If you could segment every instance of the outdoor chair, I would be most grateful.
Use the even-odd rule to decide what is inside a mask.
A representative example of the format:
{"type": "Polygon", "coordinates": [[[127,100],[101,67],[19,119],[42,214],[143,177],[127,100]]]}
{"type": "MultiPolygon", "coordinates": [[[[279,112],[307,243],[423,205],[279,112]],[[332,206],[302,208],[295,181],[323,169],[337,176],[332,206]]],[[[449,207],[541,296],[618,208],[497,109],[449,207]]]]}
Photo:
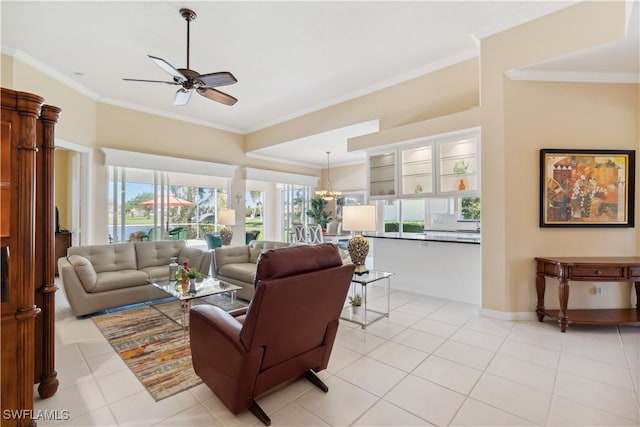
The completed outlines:
{"type": "Polygon", "coordinates": [[[204,236],[205,240],[207,243],[208,249],[212,250],[213,249],[222,247],[222,240],[220,236],[212,233],[205,233],[204,236]]]}
{"type": "Polygon", "coordinates": [[[270,419],[255,401],[256,397],[290,380],[303,376],[326,393],[329,388],[314,374],[327,367],[338,328],[340,314],[343,307],[355,268],[353,264],[343,264],[337,247],[332,244],[289,246],[263,252],[258,262],[256,273],[256,292],[249,307],[228,312],[212,305],[199,305],[190,309],[190,343],[194,370],[221,401],[235,414],[248,409],[266,425],[270,425],[270,419]]]}
{"type": "Polygon", "coordinates": [[[251,241],[256,240],[257,240],[260,233],[260,230],[253,230],[251,231],[247,231],[246,234],[246,244],[248,245],[251,241]]]}

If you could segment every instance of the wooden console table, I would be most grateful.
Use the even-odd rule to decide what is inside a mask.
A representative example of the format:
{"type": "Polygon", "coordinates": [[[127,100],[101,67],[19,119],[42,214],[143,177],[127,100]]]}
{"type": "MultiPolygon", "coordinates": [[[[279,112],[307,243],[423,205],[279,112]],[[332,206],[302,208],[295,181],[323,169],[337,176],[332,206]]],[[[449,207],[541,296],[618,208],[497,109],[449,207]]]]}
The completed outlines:
{"type": "Polygon", "coordinates": [[[562,332],[566,332],[569,323],[592,324],[615,324],[640,323],[640,257],[561,257],[557,258],[535,258],[537,266],[536,282],[537,298],[536,314],[540,323],[546,315],[557,319],[562,332]],[[618,309],[591,309],[567,310],[569,295],[569,281],[614,282],[634,282],[637,302],[636,308],[618,309]],[[559,278],[559,310],[545,310],[544,306],[545,284],[545,276],[559,278]]]}

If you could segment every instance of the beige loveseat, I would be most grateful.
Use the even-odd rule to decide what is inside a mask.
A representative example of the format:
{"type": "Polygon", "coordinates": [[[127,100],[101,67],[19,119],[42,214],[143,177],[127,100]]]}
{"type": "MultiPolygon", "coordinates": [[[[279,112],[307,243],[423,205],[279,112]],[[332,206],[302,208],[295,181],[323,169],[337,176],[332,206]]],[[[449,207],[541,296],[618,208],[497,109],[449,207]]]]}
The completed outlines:
{"type": "Polygon", "coordinates": [[[256,265],[258,258],[263,251],[270,249],[275,249],[290,246],[289,242],[269,241],[251,241],[249,245],[237,246],[225,246],[220,248],[216,248],[213,253],[212,275],[222,281],[242,287],[237,292],[237,297],[247,300],[252,300],[254,293],[254,285],[256,270],[256,265]]]}
{"type": "Polygon", "coordinates": [[[204,276],[208,275],[211,264],[211,255],[208,251],[194,247],[188,247],[184,241],[176,240],[174,241],[157,241],[72,247],[68,249],[68,257],[58,259],[58,268],[68,301],[75,316],[80,316],[111,308],[167,297],[166,293],[149,285],[147,279],[168,278],[170,257],[177,257],[181,266],[185,260],[190,267],[196,268],[204,276]]]}

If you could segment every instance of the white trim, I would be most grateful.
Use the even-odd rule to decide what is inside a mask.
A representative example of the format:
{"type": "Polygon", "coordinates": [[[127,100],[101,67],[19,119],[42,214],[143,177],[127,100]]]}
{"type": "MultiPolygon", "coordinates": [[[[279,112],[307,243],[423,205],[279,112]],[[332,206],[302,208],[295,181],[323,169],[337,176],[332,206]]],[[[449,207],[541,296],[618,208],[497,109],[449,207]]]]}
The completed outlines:
{"type": "Polygon", "coordinates": [[[109,148],[101,148],[105,156],[105,164],[113,166],[126,167],[141,169],[158,170],[170,172],[189,173],[211,176],[233,178],[237,166],[225,164],[201,161],[182,158],[172,157],[143,153],[111,149],[109,148]]]}
{"type": "Polygon", "coordinates": [[[517,81],[538,81],[561,82],[594,83],[640,83],[640,74],[636,73],[625,73],[585,72],[557,71],[531,70],[513,69],[505,72],[506,76],[512,80],[517,81]]]}
{"type": "Polygon", "coordinates": [[[93,240],[93,234],[95,226],[93,218],[95,218],[94,211],[95,202],[94,193],[95,178],[94,175],[94,153],[92,148],[62,139],[56,137],[55,142],[55,148],[62,148],[74,152],[71,162],[72,171],[71,194],[76,196],[71,196],[71,223],[70,225],[74,246],[90,244],[93,240]]]}
{"type": "Polygon", "coordinates": [[[317,186],[320,178],[315,176],[304,175],[268,170],[252,168],[244,168],[244,173],[245,179],[250,180],[262,181],[283,184],[304,185],[313,187],[317,186]]]}
{"type": "Polygon", "coordinates": [[[537,316],[535,311],[531,312],[506,312],[488,309],[484,308],[480,308],[479,313],[480,316],[506,321],[528,321],[537,320],[537,316]]]}

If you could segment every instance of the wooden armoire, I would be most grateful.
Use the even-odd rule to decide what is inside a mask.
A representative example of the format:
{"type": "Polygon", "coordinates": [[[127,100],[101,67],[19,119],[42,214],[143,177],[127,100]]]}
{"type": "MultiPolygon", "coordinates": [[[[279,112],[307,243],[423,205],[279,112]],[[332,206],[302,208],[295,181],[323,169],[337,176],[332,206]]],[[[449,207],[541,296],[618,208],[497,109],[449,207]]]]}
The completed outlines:
{"type": "Polygon", "coordinates": [[[0,404],[2,411],[2,425],[28,426],[36,422],[31,419],[34,396],[34,384],[39,383],[38,392],[42,398],[51,397],[58,389],[58,380],[54,365],[54,347],[55,293],[57,288],[54,282],[55,265],[54,254],[54,129],[60,113],[60,108],[44,105],[44,99],[36,95],[1,88],[0,151],[0,229],[2,273],[0,314],[1,355],[0,404]],[[8,413],[25,415],[21,416],[4,416],[8,413]]]}

